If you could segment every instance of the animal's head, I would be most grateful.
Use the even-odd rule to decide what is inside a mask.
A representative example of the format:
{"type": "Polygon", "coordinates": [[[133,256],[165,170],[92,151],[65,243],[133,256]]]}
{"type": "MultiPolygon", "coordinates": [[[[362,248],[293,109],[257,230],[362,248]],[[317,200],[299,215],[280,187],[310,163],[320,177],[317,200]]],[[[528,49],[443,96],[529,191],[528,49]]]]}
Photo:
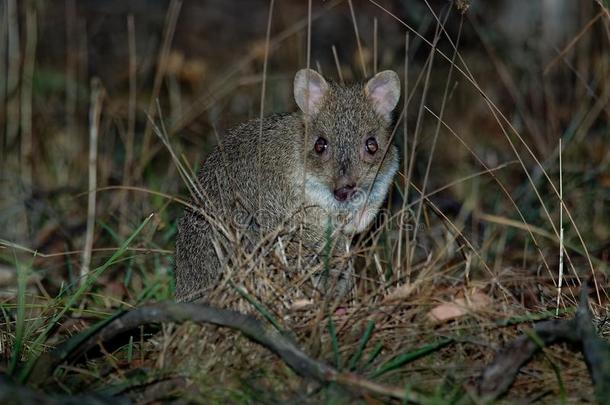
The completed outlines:
{"type": "Polygon", "coordinates": [[[295,75],[294,86],[295,101],[303,113],[303,117],[307,125],[307,135],[305,141],[305,184],[307,197],[310,203],[317,205],[331,213],[345,213],[354,216],[345,228],[346,233],[360,232],[367,228],[384,200],[398,166],[397,149],[391,142],[390,128],[392,121],[392,113],[400,97],[400,83],[397,73],[388,70],[378,73],[365,83],[343,85],[327,81],[318,73],[310,69],[302,69],[295,75]]]}

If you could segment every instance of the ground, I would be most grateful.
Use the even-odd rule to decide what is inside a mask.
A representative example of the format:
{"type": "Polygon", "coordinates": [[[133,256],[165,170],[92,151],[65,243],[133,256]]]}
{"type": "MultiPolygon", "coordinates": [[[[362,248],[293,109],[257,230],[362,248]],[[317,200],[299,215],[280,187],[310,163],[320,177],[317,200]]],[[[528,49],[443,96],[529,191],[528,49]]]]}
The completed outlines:
{"type": "MultiPolygon", "coordinates": [[[[178,219],[189,196],[182,174],[194,172],[226,129],[262,113],[295,111],[291,85],[295,71],[309,64],[332,80],[360,80],[383,68],[398,71],[406,90],[396,112],[395,140],[402,163],[380,220],[350,247],[358,280],[354,293],[338,301],[301,292],[308,281],[287,267],[275,243],[264,247],[255,261],[244,253],[232,262],[233,272],[209,296],[210,304],[246,313],[286,337],[309,357],[341,372],[409,394],[416,403],[476,403],[478,378],[499,350],[540,322],[574,317],[582,285],[589,285],[588,300],[595,330],[604,340],[609,337],[610,169],[610,18],[608,2],[558,2],[550,9],[542,2],[471,2],[469,9],[445,1],[312,1],[310,26],[307,2],[150,1],[126,3],[114,0],[49,2],[5,0],[0,7],[0,149],[0,375],[0,398],[12,389],[24,388],[9,399],[26,403],[26,394],[64,400],[66,395],[100,395],[100,401],[254,402],[369,403],[399,401],[391,395],[339,383],[324,383],[298,374],[276,355],[234,329],[191,322],[152,324],[118,336],[82,356],[44,368],[46,356],[109,321],[124,311],[174,299],[173,251],[178,219]]],[[[545,348],[520,370],[514,385],[499,403],[580,403],[597,401],[584,357],[569,344],[545,348]]]]}

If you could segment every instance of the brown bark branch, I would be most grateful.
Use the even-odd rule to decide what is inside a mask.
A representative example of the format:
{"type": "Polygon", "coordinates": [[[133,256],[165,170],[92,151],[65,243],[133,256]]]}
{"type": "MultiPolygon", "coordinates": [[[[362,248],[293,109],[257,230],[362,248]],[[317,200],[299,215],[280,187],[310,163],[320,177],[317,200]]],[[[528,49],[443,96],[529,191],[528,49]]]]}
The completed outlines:
{"type": "Polygon", "coordinates": [[[479,395],[487,401],[493,401],[506,393],[513,384],[520,369],[530,361],[542,348],[558,343],[568,343],[582,352],[592,380],[598,400],[603,404],[610,400],[610,347],[595,331],[588,305],[587,287],[583,287],[581,294],[581,301],[575,317],[569,320],[555,320],[538,323],[531,332],[519,337],[498,353],[490,365],[485,368],[480,378],[478,388],[479,395]]]}
{"type": "Polygon", "coordinates": [[[325,383],[334,382],[357,392],[368,392],[417,403],[421,403],[421,397],[416,393],[399,388],[387,386],[367,380],[358,374],[340,372],[321,362],[311,358],[295,345],[289,338],[270,328],[254,317],[230,310],[222,309],[202,304],[165,302],[136,308],[120,315],[83,340],[81,336],[73,337],[83,341],[75,346],[74,341],[68,341],[46,356],[40,359],[32,373],[32,380],[39,382],[44,381],[60,363],[77,360],[76,359],[98,345],[120,334],[137,328],[144,325],[169,322],[178,323],[188,321],[218,325],[237,330],[249,338],[265,347],[277,355],[299,375],[325,383]]]}

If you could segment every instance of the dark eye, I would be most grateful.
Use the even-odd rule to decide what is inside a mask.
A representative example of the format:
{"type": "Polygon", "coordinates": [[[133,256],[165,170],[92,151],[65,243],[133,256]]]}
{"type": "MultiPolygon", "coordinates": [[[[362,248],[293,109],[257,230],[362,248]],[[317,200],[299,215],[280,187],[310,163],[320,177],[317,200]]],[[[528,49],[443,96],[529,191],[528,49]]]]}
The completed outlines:
{"type": "Polygon", "coordinates": [[[375,138],[373,137],[369,137],[365,142],[365,146],[368,153],[372,155],[376,153],[378,150],[378,144],[375,138]]]}
{"type": "Polygon", "coordinates": [[[328,145],[328,143],[326,139],[322,137],[318,137],[314,145],[314,149],[317,154],[321,154],[327,149],[328,145]]]}

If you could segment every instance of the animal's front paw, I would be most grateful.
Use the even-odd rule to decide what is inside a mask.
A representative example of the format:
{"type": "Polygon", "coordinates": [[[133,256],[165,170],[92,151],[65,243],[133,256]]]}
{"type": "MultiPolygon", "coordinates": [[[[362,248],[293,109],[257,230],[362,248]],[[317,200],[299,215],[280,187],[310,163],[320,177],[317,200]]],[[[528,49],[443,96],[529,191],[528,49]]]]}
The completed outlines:
{"type": "Polygon", "coordinates": [[[351,292],[355,284],[355,278],[352,269],[348,270],[330,269],[329,271],[313,276],[313,283],[315,289],[325,295],[335,296],[338,298],[343,298],[351,292]]]}

